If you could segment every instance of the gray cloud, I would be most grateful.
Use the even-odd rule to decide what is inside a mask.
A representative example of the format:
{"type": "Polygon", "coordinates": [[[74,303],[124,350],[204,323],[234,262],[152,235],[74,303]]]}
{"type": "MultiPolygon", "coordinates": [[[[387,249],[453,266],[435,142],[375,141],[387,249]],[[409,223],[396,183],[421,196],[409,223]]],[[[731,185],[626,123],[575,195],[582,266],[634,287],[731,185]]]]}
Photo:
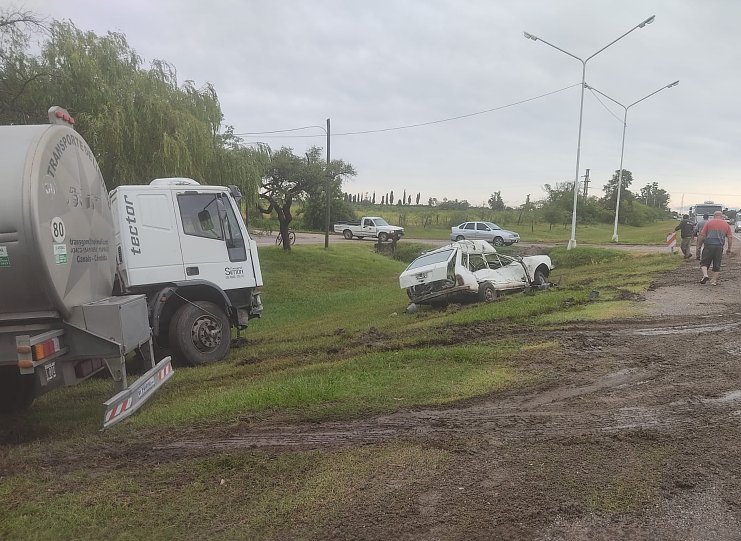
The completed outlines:
{"type": "MultiPolygon", "coordinates": [[[[121,31],[145,59],[163,58],[177,66],[179,78],[215,84],[228,122],[240,133],[320,124],[330,117],[333,132],[377,129],[450,117],[518,101],[576,83],[581,79],[581,64],[543,44],[522,38],[524,29],[584,58],[654,13],[657,21],[635,32],[588,62],[587,82],[626,104],[680,78],[680,86],[664,91],[629,110],[624,167],[633,171],[637,187],[655,180],[672,193],[674,206],[711,198],[741,207],[741,188],[736,187],[741,165],[736,147],[741,138],[737,56],[741,43],[736,23],[741,19],[741,2],[715,0],[701,3],[688,0],[602,2],[586,0],[558,1],[410,1],[344,2],[333,0],[264,2],[212,1],[99,3],[79,0],[63,2],[27,1],[25,7],[58,18],[69,18],[83,29],[121,31]]],[[[574,89],[509,109],[444,124],[396,132],[333,138],[333,155],[354,163],[360,175],[345,188],[352,192],[422,192],[422,197],[457,198],[479,203],[498,189],[510,204],[542,196],[542,183],[573,180],[580,89],[574,89]]],[[[585,98],[581,170],[591,168],[592,188],[599,190],[619,164],[621,125],[587,91],[585,98]]],[[[300,153],[310,144],[324,145],[323,136],[315,139],[250,136],[246,140],[265,140],[274,146],[289,145],[300,153]]],[[[609,106],[621,118],[621,109],[609,106]]]]}

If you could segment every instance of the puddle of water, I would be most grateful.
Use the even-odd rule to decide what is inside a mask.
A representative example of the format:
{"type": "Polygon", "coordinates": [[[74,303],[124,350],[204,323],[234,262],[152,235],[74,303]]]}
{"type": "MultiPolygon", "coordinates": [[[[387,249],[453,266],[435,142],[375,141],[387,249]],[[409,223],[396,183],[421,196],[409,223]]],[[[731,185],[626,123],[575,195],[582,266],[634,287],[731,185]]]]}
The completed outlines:
{"type": "Polygon", "coordinates": [[[724,393],[721,397],[717,398],[707,399],[701,399],[700,401],[704,403],[722,403],[729,402],[741,399],[741,390],[735,390],[724,393]]]}
{"type": "Polygon", "coordinates": [[[733,322],[722,324],[701,324],[689,326],[638,329],[625,331],[626,333],[635,335],[648,336],[670,335],[687,334],[695,334],[703,332],[713,332],[728,331],[740,326],[741,322],[733,322]]]}

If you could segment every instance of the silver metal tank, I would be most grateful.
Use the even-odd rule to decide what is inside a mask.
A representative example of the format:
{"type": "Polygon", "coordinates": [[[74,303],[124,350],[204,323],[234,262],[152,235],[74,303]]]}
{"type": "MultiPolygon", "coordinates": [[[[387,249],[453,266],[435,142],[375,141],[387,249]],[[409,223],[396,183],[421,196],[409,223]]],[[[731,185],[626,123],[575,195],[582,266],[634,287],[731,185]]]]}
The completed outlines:
{"type": "MultiPolygon", "coordinates": [[[[107,297],[112,294],[115,265],[112,216],[107,191],[95,157],[87,144],[78,133],[66,124],[22,126],[0,126],[0,154],[2,161],[0,168],[0,321],[16,317],[29,318],[50,316],[55,312],[67,318],[72,307],[107,297]]],[[[50,112],[50,120],[54,121],[54,107],[50,112]]]]}

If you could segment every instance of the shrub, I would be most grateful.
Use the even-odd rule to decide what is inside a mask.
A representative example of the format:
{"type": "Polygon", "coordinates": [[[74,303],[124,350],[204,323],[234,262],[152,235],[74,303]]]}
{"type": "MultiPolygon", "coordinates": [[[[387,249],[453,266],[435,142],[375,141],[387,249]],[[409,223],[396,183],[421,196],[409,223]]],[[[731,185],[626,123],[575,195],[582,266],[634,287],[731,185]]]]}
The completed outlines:
{"type": "Polygon", "coordinates": [[[553,248],[549,254],[555,267],[560,268],[571,268],[583,265],[591,265],[625,259],[631,257],[628,253],[617,250],[594,248],[581,248],[577,247],[571,250],[562,247],[553,248]]]}
{"type": "Polygon", "coordinates": [[[401,241],[396,244],[396,246],[392,258],[405,263],[411,263],[416,258],[424,252],[434,249],[430,245],[418,243],[409,243],[401,241]]]}

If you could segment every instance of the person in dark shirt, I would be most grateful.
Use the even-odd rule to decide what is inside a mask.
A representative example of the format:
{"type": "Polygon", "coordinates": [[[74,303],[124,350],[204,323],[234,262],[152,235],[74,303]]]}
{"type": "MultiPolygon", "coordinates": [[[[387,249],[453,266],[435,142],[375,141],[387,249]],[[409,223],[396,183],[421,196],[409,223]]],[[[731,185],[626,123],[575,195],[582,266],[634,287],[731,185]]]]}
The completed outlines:
{"type": "Polygon", "coordinates": [[[684,214],[680,223],[675,227],[674,231],[680,231],[681,237],[681,242],[680,247],[685,259],[689,259],[693,256],[690,252],[690,247],[691,241],[694,235],[694,227],[692,223],[690,223],[688,214],[684,214]]]}
{"type": "Polygon", "coordinates": [[[702,245],[699,241],[699,235],[709,218],[709,214],[704,214],[701,220],[698,217],[694,230],[694,234],[698,239],[696,242],[696,258],[698,261],[701,259],[702,245]]]}

